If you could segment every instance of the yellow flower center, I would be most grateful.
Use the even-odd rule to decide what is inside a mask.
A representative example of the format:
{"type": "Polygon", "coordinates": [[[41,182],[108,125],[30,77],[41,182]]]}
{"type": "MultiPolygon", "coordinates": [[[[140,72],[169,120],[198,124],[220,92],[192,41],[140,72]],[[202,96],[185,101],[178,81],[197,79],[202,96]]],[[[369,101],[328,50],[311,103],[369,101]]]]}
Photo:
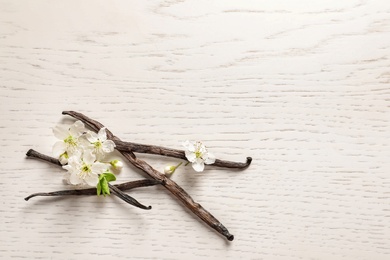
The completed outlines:
{"type": "Polygon", "coordinates": [[[98,149],[102,147],[102,145],[101,141],[98,141],[94,143],[95,148],[98,149]]]}
{"type": "Polygon", "coordinates": [[[90,165],[83,164],[83,166],[81,168],[80,176],[81,178],[85,178],[87,176],[91,173],[91,169],[90,165]]]}
{"type": "Polygon", "coordinates": [[[202,157],[202,153],[198,150],[194,152],[196,153],[195,154],[196,158],[201,158],[202,157]]]}
{"type": "Polygon", "coordinates": [[[64,142],[69,145],[72,146],[77,146],[76,140],[73,136],[69,135],[65,140],[64,138],[64,142]]]}

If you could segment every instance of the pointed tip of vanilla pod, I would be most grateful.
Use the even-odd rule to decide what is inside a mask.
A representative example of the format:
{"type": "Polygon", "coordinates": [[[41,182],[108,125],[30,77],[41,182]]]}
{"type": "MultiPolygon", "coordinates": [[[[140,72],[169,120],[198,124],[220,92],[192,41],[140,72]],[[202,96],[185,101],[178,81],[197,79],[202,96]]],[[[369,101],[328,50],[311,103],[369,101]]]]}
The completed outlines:
{"type": "Polygon", "coordinates": [[[229,235],[227,238],[228,241],[233,241],[234,239],[234,235],[229,235]]]}

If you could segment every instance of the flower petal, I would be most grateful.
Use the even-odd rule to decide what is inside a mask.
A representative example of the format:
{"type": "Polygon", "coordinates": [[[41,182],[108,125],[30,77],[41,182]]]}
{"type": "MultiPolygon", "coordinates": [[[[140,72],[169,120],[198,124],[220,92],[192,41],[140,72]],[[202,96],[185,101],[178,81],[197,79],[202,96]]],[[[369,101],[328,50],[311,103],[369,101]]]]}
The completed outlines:
{"type": "Polygon", "coordinates": [[[52,155],[53,153],[54,157],[59,158],[61,154],[62,155],[66,150],[66,146],[64,142],[63,141],[59,141],[55,143],[52,149],[52,155]]]}
{"type": "Polygon", "coordinates": [[[85,128],[84,123],[78,120],[70,127],[69,132],[73,137],[77,138],[81,136],[85,131],[85,128]]]}
{"type": "Polygon", "coordinates": [[[68,163],[68,156],[66,155],[61,155],[60,157],[59,155],[59,160],[62,165],[64,165],[68,163]]]}
{"type": "Polygon", "coordinates": [[[208,157],[204,160],[205,164],[211,164],[215,163],[216,158],[213,153],[208,152],[206,155],[208,157]]]}
{"type": "Polygon", "coordinates": [[[185,155],[188,161],[193,162],[196,160],[196,154],[194,152],[188,151],[186,149],[185,154],[185,155]]]}
{"type": "Polygon", "coordinates": [[[95,133],[91,131],[88,131],[86,135],[87,140],[91,143],[94,143],[98,141],[98,135],[95,133]]]}
{"type": "Polygon", "coordinates": [[[111,140],[107,140],[103,142],[102,145],[102,149],[105,153],[109,153],[114,151],[115,145],[115,143],[111,140]]]}
{"type": "Polygon", "coordinates": [[[79,176],[77,173],[73,172],[70,176],[69,180],[71,184],[76,185],[83,183],[83,181],[79,176]]]}
{"type": "Polygon", "coordinates": [[[202,172],[204,169],[204,164],[202,160],[196,160],[196,161],[192,163],[192,165],[193,169],[197,172],[202,172]]]}
{"type": "Polygon", "coordinates": [[[96,175],[101,174],[107,170],[108,169],[108,165],[107,165],[103,163],[97,162],[95,163],[91,166],[91,168],[92,174],[96,175]]]}
{"type": "Polygon", "coordinates": [[[93,151],[85,151],[83,156],[83,160],[85,164],[90,165],[91,165],[95,162],[96,158],[96,156],[91,152],[93,151]]]}
{"type": "Polygon", "coordinates": [[[68,129],[64,126],[58,125],[53,128],[53,132],[54,136],[60,140],[63,140],[67,138],[69,134],[68,131],[68,129]]]}
{"type": "Polygon", "coordinates": [[[76,148],[83,151],[84,150],[92,150],[94,147],[93,143],[92,145],[91,142],[87,139],[87,135],[88,134],[84,135],[78,138],[78,146],[76,148]]]}
{"type": "Polygon", "coordinates": [[[85,177],[85,181],[88,185],[92,187],[96,187],[96,186],[98,182],[98,176],[94,174],[89,174],[89,175],[85,177]]]}
{"type": "Polygon", "coordinates": [[[111,164],[112,166],[115,170],[121,170],[123,167],[124,166],[122,161],[116,160],[114,160],[110,162],[110,166],[111,164]]]}
{"type": "Polygon", "coordinates": [[[198,142],[196,142],[195,149],[203,155],[203,154],[207,152],[206,147],[202,144],[204,143],[198,142]]]}
{"type": "Polygon", "coordinates": [[[193,152],[195,152],[195,149],[194,142],[192,142],[188,140],[186,140],[186,141],[182,143],[183,147],[187,150],[193,152]]]}
{"type": "Polygon", "coordinates": [[[69,165],[64,165],[61,167],[69,172],[72,172],[74,170],[72,166],[68,164],[69,165]]]}
{"type": "Polygon", "coordinates": [[[99,140],[102,142],[103,142],[107,140],[106,127],[104,127],[100,129],[97,135],[98,135],[99,140]]]}
{"type": "Polygon", "coordinates": [[[72,165],[72,167],[76,168],[76,169],[80,167],[82,164],[81,158],[82,152],[79,150],[75,150],[71,152],[68,151],[68,164],[72,165]]]}

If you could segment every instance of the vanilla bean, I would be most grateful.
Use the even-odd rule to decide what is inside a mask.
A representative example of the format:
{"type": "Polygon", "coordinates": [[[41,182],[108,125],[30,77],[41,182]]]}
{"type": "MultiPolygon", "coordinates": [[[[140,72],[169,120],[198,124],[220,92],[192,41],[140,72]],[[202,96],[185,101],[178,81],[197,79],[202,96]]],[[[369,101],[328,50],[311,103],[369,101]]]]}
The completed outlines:
{"type": "MultiPolygon", "coordinates": [[[[36,193],[32,194],[25,198],[26,202],[27,201],[32,198],[38,196],[59,196],[80,195],[96,195],[97,193],[96,188],[86,188],[88,189],[70,190],[64,190],[52,192],[42,193],[36,193]]],[[[111,185],[122,191],[128,190],[140,187],[154,186],[153,185],[161,184],[161,182],[154,180],[148,179],[144,179],[146,180],[139,180],[135,181],[127,182],[121,184],[111,185]]]]}
{"type": "MultiPolygon", "coordinates": [[[[159,146],[141,144],[123,141],[119,140],[115,140],[116,148],[118,151],[127,152],[145,153],[150,154],[154,154],[186,160],[187,161],[184,150],[172,149],[159,146]]],[[[225,160],[216,159],[215,162],[210,165],[221,167],[230,168],[234,168],[243,169],[248,167],[251,163],[252,159],[251,157],[247,157],[245,163],[229,161],[225,160]]]]}
{"type": "MultiPolygon", "coordinates": [[[[138,187],[142,187],[160,184],[160,181],[152,180],[140,180],[142,181],[129,182],[118,185],[113,185],[109,184],[110,191],[116,196],[131,205],[138,207],[142,209],[151,209],[151,205],[147,207],[140,203],[135,199],[121,190],[130,189],[138,187]]],[[[24,199],[27,201],[32,197],[39,196],[51,196],[74,195],[92,195],[97,193],[96,188],[89,188],[91,189],[72,190],[68,190],[60,191],[45,193],[36,193],[29,196],[24,199]]],[[[26,153],[27,157],[37,158],[48,162],[57,165],[62,166],[62,164],[55,158],[45,155],[34,150],[32,148],[26,153]]]]}
{"type": "MultiPolygon", "coordinates": [[[[200,204],[195,202],[187,192],[176,183],[163,174],[159,172],[152,167],[144,161],[136,157],[131,149],[126,150],[128,151],[123,151],[119,150],[126,159],[136,167],[144,171],[148,176],[157,181],[161,181],[161,185],[165,187],[169,191],[197,216],[212,228],[224,236],[231,242],[234,238],[234,237],[213,215],[203,208],[200,204]]],[[[80,120],[97,132],[104,126],[97,121],[87,117],[80,113],[72,111],[63,111],[62,114],[71,116],[76,119],[80,120]]],[[[114,136],[110,131],[106,129],[108,139],[110,139],[117,144],[121,141],[118,137],[114,136]]]]}
{"type": "Polygon", "coordinates": [[[157,171],[144,161],[140,159],[133,157],[131,153],[121,152],[123,156],[129,160],[134,166],[142,170],[150,176],[156,180],[162,181],[161,185],[165,187],[169,191],[197,216],[201,219],[207,224],[214,229],[219,233],[226,237],[229,241],[233,241],[234,237],[213,215],[205,209],[198,203],[196,203],[188,193],[175,182],[167,177],[167,176],[157,171]]]}
{"type": "Polygon", "coordinates": [[[27,157],[34,158],[49,162],[56,165],[61,166],[63,166],[62,165],[58,159],[45,155],[36,151],[30,148],[26,154],[27,157]]]}
{"type": "Polygon", "coordinates": [[[119,189],[113,185],[112,185],[109,183],[108,183],[110,190],[111,193],[123,200],[129,204],[133,205],[142,209],[149,210],[153,207],[150,206],[145,206],[137,201],[137,200],[128,195],[124,193],[119,189]]]}

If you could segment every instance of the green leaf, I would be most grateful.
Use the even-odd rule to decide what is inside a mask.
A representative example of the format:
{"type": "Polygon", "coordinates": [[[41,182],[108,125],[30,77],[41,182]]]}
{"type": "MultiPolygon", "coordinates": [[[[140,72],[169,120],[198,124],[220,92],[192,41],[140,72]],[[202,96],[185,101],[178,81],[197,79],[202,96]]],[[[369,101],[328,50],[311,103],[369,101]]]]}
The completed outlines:
{"type": "Polygon", "coordinates": [[[106,172],[104,173],[99,175],[99,179],[96,189],[97,187],[97,193],[98,197],[101,193],[104,197],[106,195],[110,195],[110,190],[108,184],[108,182],[117,180],[114,174],[110,172],[106,172]]]}
{"type": "Polygon", "coordinates": [[[97,195],[100,196],[102,189],[100,182],[100,179],[99,181],[96,188],[97,188],[97,195]]]}
{"type": "Polygon", "coordinates": [[[103,176],[107,181],[108,182],[114,181],[116,180],[116,176],[112,173],[111,172],[107,172],[100,175],[103,176]]]}
{"type": "Polygon", "coordinates": [[[103,178],[101,181],[102,192],[104,196],[107,194],[108,194],[109,196],[110,192],[107,180],[105,179],[107,178],[103,178]]]}

